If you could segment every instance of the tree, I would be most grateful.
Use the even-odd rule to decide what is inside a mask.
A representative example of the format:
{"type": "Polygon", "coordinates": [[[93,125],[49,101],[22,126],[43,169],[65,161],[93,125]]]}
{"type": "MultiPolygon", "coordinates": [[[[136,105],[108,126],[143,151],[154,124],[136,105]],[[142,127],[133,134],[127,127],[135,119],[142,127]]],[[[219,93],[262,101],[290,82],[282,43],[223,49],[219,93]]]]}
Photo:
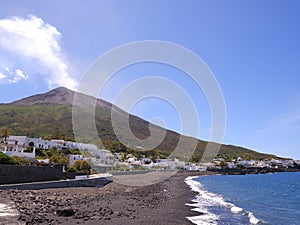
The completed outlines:
{"type": "Polygon", "coordinates": [[[91,167],[87,161],[85,160],[77,160],[76,162],[75,160],[74,167],[77,171],[81,171],[90,172],[91,167]]]}
{"type": "Polygon", "coordinates": [[[90,164],[85,160],[82,160],[81,163],[81,170],[83,171],[90,172],[91,168],[90,164]]]}

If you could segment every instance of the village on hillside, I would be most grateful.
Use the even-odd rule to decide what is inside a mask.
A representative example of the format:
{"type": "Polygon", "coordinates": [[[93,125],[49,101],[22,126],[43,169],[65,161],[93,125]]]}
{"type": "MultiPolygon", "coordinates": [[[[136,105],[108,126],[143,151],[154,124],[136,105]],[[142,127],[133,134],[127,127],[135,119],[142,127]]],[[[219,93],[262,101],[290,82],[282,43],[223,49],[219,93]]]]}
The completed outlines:
{"type": "MultiPolygon", "coordinates": [[[[105,149],[99,149],[96,145],[90,144],[80,143],[62,140],[45,140],[41,138],[32,138],[25,136],[8,136],[0,139],[0,152],[5,154],[13,159],[15,163],[7,163],[10,164],[25,165],[35,165],[64,164],[63,170],[73,172],[77,172],[80,168],[80,163],[84,162],[89,165],[88,169],[96,173],[103,173],[115,171],[157,170],[176,170],[203,171],[207,170],[219,172],[225,171],[237,171],[237,169],[247,169],[251,172],[251,168],[257,168],[253,172],[261,172],[264,168],[267,173],[271,169],[277,171],[299,170],[300,166],[300,161],[293,160],[266,159],[261,161],[255,160],[245,160],[240,157],[229,162],[226,161],[222,158],[214,158],[211,162],[193,163],[176,159],[154,159],[143,156],[139,159],[132,154],[114,153],[105,149]]],[[[0,164],[5,164],[5,161],[0,160],[0,164]]]]}

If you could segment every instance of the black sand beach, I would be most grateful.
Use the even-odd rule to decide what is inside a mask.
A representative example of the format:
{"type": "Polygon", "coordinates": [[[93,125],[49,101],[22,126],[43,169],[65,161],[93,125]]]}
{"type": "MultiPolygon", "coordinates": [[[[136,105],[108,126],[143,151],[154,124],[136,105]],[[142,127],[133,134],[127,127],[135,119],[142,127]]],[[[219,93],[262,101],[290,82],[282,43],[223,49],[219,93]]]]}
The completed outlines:
{"type": "Polygon", "coordinates": [[[102,188],[65,188],[34,190],[14,190],[2,191],[2,194],[8,194],[15,203],[20,215],[19,221],[25,224],[105,224],[110,225],[139,224],[156,225],[193,224],[185,217],[199,215],[199,213],[191,211],[191,208],[184,204],[190,201],[195,194],[189,188],[184,181],[185,177],[206,174],[209,172],[200,173],[180,172],[170,178],[162,182],[147,186],[136,187],[123,185],[113,182],[102,188]]]}

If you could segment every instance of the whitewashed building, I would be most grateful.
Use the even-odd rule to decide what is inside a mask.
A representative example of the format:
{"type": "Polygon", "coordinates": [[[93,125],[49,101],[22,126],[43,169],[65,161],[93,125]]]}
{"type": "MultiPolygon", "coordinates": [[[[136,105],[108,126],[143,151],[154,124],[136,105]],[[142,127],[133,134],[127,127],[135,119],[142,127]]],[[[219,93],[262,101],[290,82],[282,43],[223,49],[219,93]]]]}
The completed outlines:
{"type": "Polygon", "coordinates": [[[73,166],[75,162],[75,161],[84,160],[85,160],[85,157],[82,155],[71,155],[71,154],[67,157],[69,157],[69,162],[70,166],[73,166]]]}
{"type": "Polygon", "coordinates": [[[1,143],[0,146],[0,152],[2,152],[9,156],[26,157],[30,159],[35,159],[35,147],[32,147],[32,152],[26,152],[24,151],[28,148],[25,146],[16,144],[6,143],[1,143]]]}
{"type": "Polygon", "coordinates": [[[158,166],[158,167],[167,169],[174,170],[178,168],[179,167],[183,167],[185,166],[185,162],[180,161],[177,159],[160,159],[155,163],[153,163],[154,166],[158,166]]]}
{"type": "Polygon", "coordinates": [[[26,136],[9,136],[7,141],[8,143],[12,142],[12,143],[25,146],[29,146],[46,150],[50,149],[53,147],[58,148],[56,149],[60,150],[63,148],[63,144],[55,141],[45,140],[41,138],[30,138],[26,136]]]}
{"type": "Polygon", "coordinates": [[[54,147],[59,150],[66,148],[73,149],[78,149],[81,151],[86,151],[90,153],[94,156],[87,158],[82,155],[69,155],[70,165],[74,165],[74,162],[78,160],[87,160],[87,159],[91,162],[96,166],[114,166],[114,155],[109,151],[105,149],[98,149],[97,145],[81,143],[64,141],[65,140],[55,140],[57,139],[49,140],[45,140],[41,138],[30,138],[26,136],[8,136],[5,144],[3,139],[0,145],[0,150],[8,155],[13,156],[26,157],[31,158],[35,158],[35,149],[38,148],[46,150],[50,149],[54,147]],[[33,152],[24,152],[24,150],[29,148],[33,149],[33,152]]]}

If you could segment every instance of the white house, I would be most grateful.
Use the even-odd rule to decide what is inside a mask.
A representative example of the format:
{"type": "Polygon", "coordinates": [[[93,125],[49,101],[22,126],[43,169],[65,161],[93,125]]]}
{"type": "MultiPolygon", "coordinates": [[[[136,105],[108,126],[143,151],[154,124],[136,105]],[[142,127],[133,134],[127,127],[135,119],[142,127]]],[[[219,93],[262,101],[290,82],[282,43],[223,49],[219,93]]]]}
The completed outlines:
{"type": "Polygon", "coordinates": [[[54,141],[44,140],[41,138],[30,138],[26,136],[9,136],[8,138],[8,142],[14,142],[14,144],[22,145],[25,146],[29,146],[37,148],[39,148],[47,150],[53,147],[58,148],[56,149],[60,150],[63,148],[63,144],[59,143],[54,141]]]}
{"type": "Polygon", "coordinates": [[[81,160],[85,160],[85,157],[82,155],[69,155],[69,163],[72,167],[74,165],[75,161],[81,160]]]}
{"type": "Polygon", "coordinates": [[[94,152],[93,153],[97,151],[98,150],[99,150],[97,146],[93,144],[80,143],[74,142],[68,142],[70,141],[64,143],[65,147],[72,149],[75,149],[76,148],[80,150],[81,151],[86,150],[90,152],[94,152]]]}
{"type": "Polygon", "coordinates": [[[131,157],[126,160],[126,161],[131,164],[134,165],[141,165],[141,161],[137,158],[135,157],[131,157]]]}
{"type": "Polygon", "coordinates": [[[245,160],[240,160],[242,161],[238,161],[237,164],[239,166],[246,167],[250,167],[251,165],[249,161],[245,160]]]}
{"type": "Polygon", "coordinates": [[[12,157],[13,156],[22,157],[26,157],[31,159],[35,159],[35,147],[32,148],[32,152],[24,152],[24,150],[28,147],[26,147],[22,145],[13,144],[9,143],[5,144],[6,143],[2,143],[1,145],[0,143],[0,151],[12,157]]]}
{"type": "Polygon", "coordinates": [[[185,163],[186,162],[182,162],[177,159],[171,160],[173,159],[161,159],[157,161],[158,162],[153,165],[156,166],[160,166],[158,167],[169,169],[174,170],[178,167],[184,167],[185,163]]]}
{"type": "MultiPolygon", "coordinates": [[[[3,143],[1,148],[3,152],[7,152],[11,155],[13,154],[19,156],[23,156],[31,158],[35,158],[35,148],[40,148],[46,150],[50,149],[54,147],[59,150],[66,148],[73,149],[77,148],[81,151],[88,151],[94,155],[93,161],[98,165],[114,165],[114,155],[109,151],[105,149],[98,149],[97,145],[91,144],[79,143],[53,139],[54,140],[44,140],[41,138],[30,138],[26,136],[9,136],[5,143],[3,143]],[[23,151],[29,147],[34,149],[33,153],[28,153],[23,151]]],[[[69,155],[70,165],[74,165],[74,161],[79,160],[87,160],[83,155],[69,155]]]]}
{"type": "Polygon", "coordinates": [[[99,158],[103,164],[108,164],[113,165],[115,160],[113,159],[115,159],[113,154],[109,151],[105,149],[99,149],[97,152],[97,158],[99,158]]]}

